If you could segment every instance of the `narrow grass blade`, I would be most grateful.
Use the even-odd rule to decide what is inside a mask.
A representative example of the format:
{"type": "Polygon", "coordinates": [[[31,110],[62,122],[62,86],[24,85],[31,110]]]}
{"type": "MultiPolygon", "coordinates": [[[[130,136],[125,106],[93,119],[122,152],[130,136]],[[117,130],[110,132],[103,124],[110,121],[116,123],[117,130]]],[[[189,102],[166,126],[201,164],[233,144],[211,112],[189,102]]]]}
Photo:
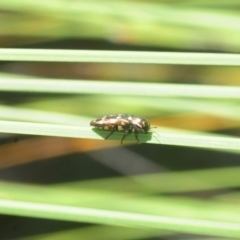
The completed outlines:
{"type": "Polygon", "coordinates": [[[240,223],[202,220],[170,217],[136,213],[132,213],[116,211],[103,210],[87,208],[66,206],[49,204],[16,201],[4,200],[0,200],[0,212],[5,214],[35,217],[72,221],[93,223],[98,224],[104,224],[116,226],[136,227],[143,228],[148,228],[170,230],[199,234],[207,234],[215,236],[221,236],[236,237],[240,235],[240,223]]]}
{"type": "MultiPolygon", "coordinates": [[[[240,150],[240,138],[221,137],[201,134],[191,133],[187,131],[168,131],[166,130],[156,130],[156,134],[152,135],[151,133],[147,134],[141,134],[139,138],[143,142],[159,144],[164,144],[184,146],[198,147],[218,149],[225,150],[240,150]]],[[[91,127],[86,125],[90,123],[81,124],[83,126],[74,126],[47,124],[32,123],[20,122],[0,121],[0,125],[1,127],[0,132],[8,133],[21,134],[25,134],[47,136],[69,137],[82,138],[100,139],[104,139],[109,133],[108,131],[96,130],[93,131],[91,127]]],[[[112,135],[110,140],[117,140],[120,142],[122,138],[122,132],[117,132],[112,135]]],[[[131,135],[126,139],[128,140],[136,142],[135,136],[131,135]]]]}
{"type": "Polygon", "coordinates": [[[227,86],[211,86],[184,84],[167,84],[145,83],[116,82],[83,80],[79,81],[73,80],[65,80],[39,79],[35,78],[31,79],[18,79],[0,78],[0,91],[30,92],[56,93],[75,94],[79,93],[120,95],[141,96],[154,96],[152,97],[160,96],[169,97],[173,96],[177,97],[210,98],[219,98],[240,99],[240,87],[234,86],[235,87],[227,86]]]}
{"type": "Polygon", "coordinates": [[[206,234],[214,236],[223,236],[234,237],[239,236],[240,232],[239,212],[240,210],[238,206],[229,204],[224,204],[212,201],[207,202],[205,201],[180,198],[175,199],[164,197],[140,197],[128,196],[117,193],[111,193],[104,191],[92,190],[92,191],[80,189],[76,190],[65,188],[45,187],[24,185],[1,182],[0,205],[0,213],[11,215],[23,216],[70,221],[83,222],[116,226],[137,227],[149,229],[156,229],[186,233],[202,234],[206,234]]]}
{"type": "Polygon", "coordinates": [[[93,50],[65,50],[33,49],[0,49],[0,60],[5,61],[33,61],[56,62],[91,62],[114,63],[134,63],[155,64],[159,64],[202,65],[209,65],[232,66],[240,66],[240,54],[224,54],[202,53],[190,53],[168,52],[150,52],[128,51],[115,51],[93,50]]]}

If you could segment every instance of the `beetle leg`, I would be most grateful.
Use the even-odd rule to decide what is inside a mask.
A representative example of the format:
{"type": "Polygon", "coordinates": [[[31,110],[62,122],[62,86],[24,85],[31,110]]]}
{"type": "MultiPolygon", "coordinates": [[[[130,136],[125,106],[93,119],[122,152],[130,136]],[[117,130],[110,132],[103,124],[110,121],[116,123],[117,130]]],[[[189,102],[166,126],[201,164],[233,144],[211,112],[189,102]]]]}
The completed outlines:
{"type": "Polygon", "coordinates": [[[110,132],[110,134],[105,137],[105,140],[112,135],[115,131],[116,130],[114,130],[110,132]]]}
{"type": "Polygon", "coordinates": [[[130,134],[132,133],[130,132],[124,132],[124,134],[122,138],[121,143],[122,145],[123,140],[130,134]]]}
{"type": "Polygon", "coordinates": [[[141,143],[138,137],[138,133],[136,131],[134,134],[136,139],[139,145],[140,143],[141,145],[141,143]]]}

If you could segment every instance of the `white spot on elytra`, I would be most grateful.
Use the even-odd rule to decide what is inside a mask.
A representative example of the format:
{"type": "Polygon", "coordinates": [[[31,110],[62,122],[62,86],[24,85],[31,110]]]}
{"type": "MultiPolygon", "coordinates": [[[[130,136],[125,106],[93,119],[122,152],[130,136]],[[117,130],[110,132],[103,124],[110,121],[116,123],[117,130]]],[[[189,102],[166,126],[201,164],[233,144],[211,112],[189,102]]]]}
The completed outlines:
{"type": "Polygon", "coordinates": [[[112,124],[114,124],[116,121],[116,119],[111,119],[108,121],[112,124]]]}
{"type": "Polygon", "coordinates": [[[123,131],[123,130],[122,126],[118,126],[118,131],[123,131]]]}

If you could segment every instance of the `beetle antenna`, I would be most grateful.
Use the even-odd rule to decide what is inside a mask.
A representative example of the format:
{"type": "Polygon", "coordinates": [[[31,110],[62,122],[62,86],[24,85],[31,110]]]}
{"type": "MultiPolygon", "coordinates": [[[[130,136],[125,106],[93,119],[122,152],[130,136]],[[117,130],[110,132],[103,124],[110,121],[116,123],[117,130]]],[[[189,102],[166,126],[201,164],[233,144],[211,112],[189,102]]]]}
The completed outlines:
{"type": "MultiPolygon", "coordinates": [[[[150,131],[156,134],[156,135],[160,136],[158,133],[152,130],[151,129],[156,128],[158,127],[152,127],[151,126],[150,131]]],[[[156,136],[154,136],[156,140],[160,143],[160,142],[156,136]]]]}

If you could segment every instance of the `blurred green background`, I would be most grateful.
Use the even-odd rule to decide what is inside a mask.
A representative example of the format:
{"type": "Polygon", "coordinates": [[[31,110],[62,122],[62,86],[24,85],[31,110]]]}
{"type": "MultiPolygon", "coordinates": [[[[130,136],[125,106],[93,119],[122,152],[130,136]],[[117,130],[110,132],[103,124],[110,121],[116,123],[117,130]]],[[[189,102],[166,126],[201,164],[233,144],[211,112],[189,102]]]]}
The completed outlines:
{"type": "MultiPolygon", "coordinates": [[[[91,219],[74,219],[73,213],[69,219],[64,215],[43,211],[42,217],[34,211],[27,213],[22,207],[19,211],[12,209],[11,214],[0,202],[0,239],[131,239],[240,239],[238,226],[240,226],[240,162],[239,151],[232,151],[184,147],[158,144],[137,144],[129,141],[122,145],[116,141],[105,141],[89,139],[78,139],[7,134],[0,133],[0,200],[17,201],[25,203],[45,203],[54,206],[69,206],[128,213],[130,217],[119,224],[117,214],[107,222],[104,213],[99,221],[96,212],[91,219]],[[144,214],[171,218],[156,226],[152,223],[134,222],[132,214],[144,214]],[[185,223],[186,218],[191,220],[185,223]]],[[[76,0],[71,1],[55,0],[44,1],[22,0],[0,0],[0,48],[62,49],[85,50],[117,50],[221,53],[240,53],[240,1],[235,0],[223,1],[219,0],[213,1],[134,0],[126,1],[92,0],[88,1],[76,0]]],[[[157,97],[92,94],[67,94],[0,91],[0,120],[51,123],[62,121],[66,125],[71,125],[79,117],[88,121],[106,114],[125,113],[147,117],[152,125],[179,130],[200,132],[204,134],[216,134],[240,138],[240,120],[239,99],[215,99],[168,97],[157,97]],[[33,120],[36,113],[40,118],[33,120]]],[[[107,81],[116,81],[140,83],[166,83],[232,86],[240,87],[240,67],[144,64],[42,62],[1,62],[0,64],[0,77],[19,78],[36,77],[43,78],[107,81]]]]}

